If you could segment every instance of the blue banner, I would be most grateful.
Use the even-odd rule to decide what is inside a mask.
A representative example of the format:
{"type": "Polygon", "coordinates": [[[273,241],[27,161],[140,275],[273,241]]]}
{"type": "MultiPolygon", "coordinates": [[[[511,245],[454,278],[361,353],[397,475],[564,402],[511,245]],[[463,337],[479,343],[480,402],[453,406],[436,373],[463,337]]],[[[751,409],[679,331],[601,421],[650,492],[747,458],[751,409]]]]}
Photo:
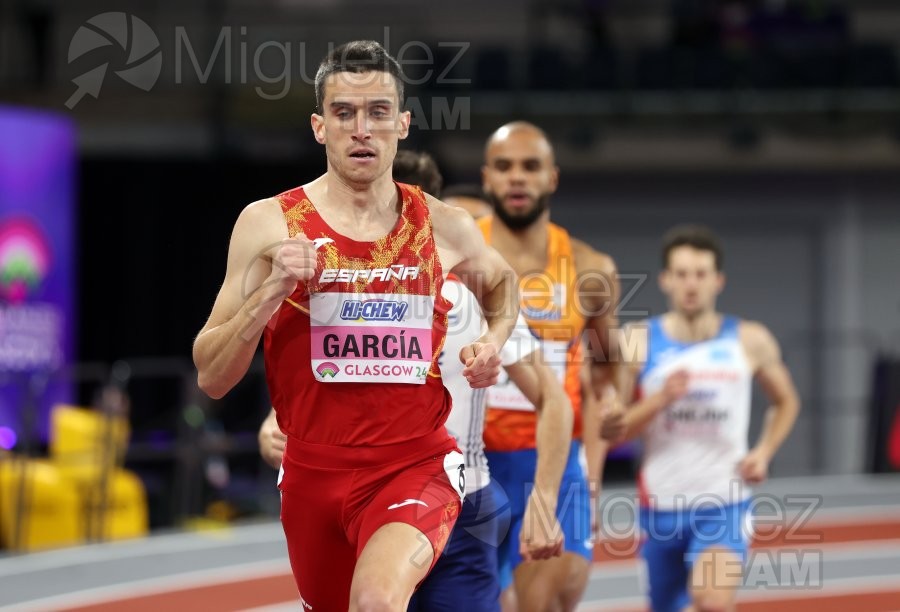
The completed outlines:
{"type": "Polygon", "coordinates": [[[10,448],[26,434],[46,440],[49,409],[56,403],[72,401],[72,385],[54,374],[73,360],[74,351],[74,235],[76,142],[74,124],[63,116],[32,110],[0,107],[0,448],[10,448]]]}

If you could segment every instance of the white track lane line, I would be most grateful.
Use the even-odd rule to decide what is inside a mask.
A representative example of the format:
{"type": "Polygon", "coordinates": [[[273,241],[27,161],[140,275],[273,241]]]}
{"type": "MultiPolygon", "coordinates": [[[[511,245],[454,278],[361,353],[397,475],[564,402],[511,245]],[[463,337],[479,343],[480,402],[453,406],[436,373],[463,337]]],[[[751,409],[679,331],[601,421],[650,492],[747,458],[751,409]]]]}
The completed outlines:
{"type": "Polygon", "coordinates": [[[122,599],[162,594],[184,589],[197,588],[231,582],[236,582],[292,574],[288,559],[256,562],[180,573],[176,575],[164,576],[119,583],[102,587],[97,587],[0,607],[0,612],[31,610],[49,610],[99,604],[122,599]]]}

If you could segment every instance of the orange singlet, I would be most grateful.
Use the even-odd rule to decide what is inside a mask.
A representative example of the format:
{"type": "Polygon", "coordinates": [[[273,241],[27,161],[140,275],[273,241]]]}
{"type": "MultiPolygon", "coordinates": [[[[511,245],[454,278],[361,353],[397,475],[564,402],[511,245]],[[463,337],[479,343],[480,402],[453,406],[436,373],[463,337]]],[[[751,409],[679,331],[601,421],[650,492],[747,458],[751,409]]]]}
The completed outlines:
{"type": "MultiPolygon", "coordinates": [[[[520,276],[521,312],[533,334],[540,339],[547,363],[556,371],[570,399],[575,415],[573,440],[581,436],[581,398],[582,336],[586,320],[580,309],[577,294],[577,274],[569,235],[563,228],[551,223],[548,227],[549,237],[546,269],[520,276]]],[[[488,391],[488,408],[484,438],[487,451],[512,451],[535,447],[536,417],[533,406],[511,381],[503,379],[488,391]]],[[[487,217],[477,220],[487,242],[491,242],[492,217],[487,217]]]]}

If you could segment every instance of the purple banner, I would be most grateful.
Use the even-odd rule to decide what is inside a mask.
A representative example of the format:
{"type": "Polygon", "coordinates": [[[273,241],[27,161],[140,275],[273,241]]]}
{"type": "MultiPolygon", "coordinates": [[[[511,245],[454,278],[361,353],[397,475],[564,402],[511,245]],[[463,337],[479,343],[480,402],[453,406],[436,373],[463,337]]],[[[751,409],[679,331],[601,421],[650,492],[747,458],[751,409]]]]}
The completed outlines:
{"type": "Polygon", "coordinates": [[[44,379],[72,361],[74,350],[74,301],[73,262],[76,255],[74,246],[75,176],[75,129],[71,121],[60,115],[31,110],[0,106],[0,448],[9,448],[32,434],[46,440],[49,410],[55,403],[72,401],[72,385],[56,377],[45,384],[44,379]]]}

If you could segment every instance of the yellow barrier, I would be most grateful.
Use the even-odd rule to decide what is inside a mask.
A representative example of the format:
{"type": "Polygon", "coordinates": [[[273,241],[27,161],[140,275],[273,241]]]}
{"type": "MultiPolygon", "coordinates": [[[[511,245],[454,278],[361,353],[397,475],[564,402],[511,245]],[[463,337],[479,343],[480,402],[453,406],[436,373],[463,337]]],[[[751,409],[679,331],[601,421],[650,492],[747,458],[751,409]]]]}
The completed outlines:
{"type": "Polygon", "coordinates": [[[57,405],[51,412],[50,457],[68,475],[81,481],[93,482],[103,477],[103,473],[118,465],[122,462],[130,433],[128,421],[123,417],[108,417],[96,411],[67,405],[57,405]]]}
{"type": "Polygon", "coordinates": [[[31,551],[76,544],[84,541],[84,512],[82,499],[74,482],[66,478],[56,465],[44,460],[31,460],[11,455],[0,461],[0,540],[5,548],[20,551],[31,551]]]}
{"type": "Polygon", "coordinates": [[[86,489],[82,488],[86,508],[87,534],[90,539],[104,541],[138,537],[148,534],[148,515],[145,491],[142,483],[138,477],[128,470],[116,469],[109,474],[105,493],[98,484],[86,489]]]}
{"type": "Polygon", "coordinates": [[[129,425],[124,417],[107,417],[97,411],[65,405],[55,406],[51,414],[50,460],[31,460],[11,455],[0,460],[0,546],[19,551],[28,551],[92,541],[100,541],[139,537],[147,534],[149,522],[145,489],[139,477],[121,467],[129,436],[129,425]]]}

